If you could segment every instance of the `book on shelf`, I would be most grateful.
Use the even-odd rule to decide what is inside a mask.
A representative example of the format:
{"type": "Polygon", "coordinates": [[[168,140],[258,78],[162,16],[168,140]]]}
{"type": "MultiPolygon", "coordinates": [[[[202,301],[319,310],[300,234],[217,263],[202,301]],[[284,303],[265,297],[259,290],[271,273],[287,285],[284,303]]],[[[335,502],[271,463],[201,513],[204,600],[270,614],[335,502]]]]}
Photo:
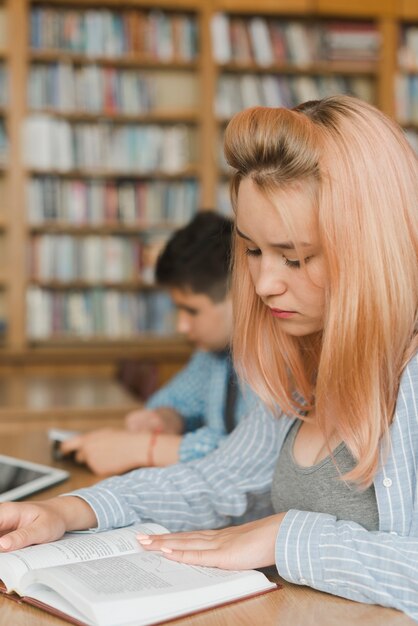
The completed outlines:
{"type": "Polygon", "coordinates": [[[8,40],[8,18],[7,11],[3,3],[0,7],[0,50],[4,50],[7,44],[8,40]]]}
{"type": "Polygon", "coordinates": [[[373,103],[375,99],[375,82],[364,76],[314,75],[309,74],[291,76],[272,74],[258,74],[241,73],[237,75],[223,74],[218,79],[215,106],[216,113],[221,119],[230,117],[243,108],[253,106],[282,107],[292,107],[306,100],[319,99],[337,93],[349,93],[373,103]]]}
{"type": "Polygon", "coordinates": [[[343,61],[376,62],[379,56],[381,41],[379,30],[374,23],[370,22],[333,21],[324,23],[321,28],[321,59],[332,61],[343,61]]]}
{"type": "MultiPolygon", "coordinates": [[[[28,104],[31,109],[37,111],[53,109],[62,114],[82,114],[123,115],[136,117],[154,112],[173,112],[173,117],[179,113],[197,112],[199,96],[197,79],[193,72],[188,69],[165,69],[151,70],[100,66],[90,63],[78,66],[65,62],[37,63],[31,64],[28,83],[28,104]]],[[[0,87],[6,85],[6,75],[0,65],[0,87]]]]}
{"type": "Polygon", "coordinates": [[[168,181],[163,180],[147,181],[124,180],[118,181],[103,181],[91,179],[72,179],[68,180],[46,175],[29,178],[27,190],[28,212],[28,221],[31,226],[41,225],[52,222],[63,225],[83,226],[124,225],[141,228],[170,221],[171,225],[180,225],[190,220],[197,210],[199,191],[197,181],[192,179],[168,181]]]}
{"type": "Polygon", "coordinates": [[[9,553],[0,554],[0,576],[3,593],[44,610],[78,625],[99,626],[144,626],[172,619],[277,589],[277,585],[269,581],[263,573],[255,570],[231,571],[186,565],[167,560],[159,553],[146,552],[140,547],[136,537],[137,532],[156,534],[168,532],[165,528],[155,524],[143,524],[99,533],[67,534],[60,540],[47,544],[29,547],[9,553]]]}
{"type": "Polygon", "coordinates": [[[29,248],[29,272],[31,279],[43,281],[56,281],[63,283],[74,281],[84,281],[91,284],[103,282],[116,283],[140,280],[142,265],[142,245],[135,233],[128,236],[98,235],[69,235],[64,233],[52,234],[45,233],[31,238],[29,248]]]}
{"type": "Polygon", "coordinates": [[[154,124],[111,124],[106,122],[90,123],[70,123],[66,120],[43,114],[37,114],[26,117],[24,127],[24,149],[25,161],[28,168],[66,172],[70,171],[74,168],[124,173],[126,177],[129,172],[144,173],[159,171],[174,175],[180,173],[194,164],[196,135],[193,129],[183,124],[159,126],[154,124]]]}
{"type": "Polygon", "coordinates": [[[9,103],[9,78],[7,69],[4,63],[0,63],[0,107],[7,107],[9,103]]]}
{"type": "Polygon", "coordinates": [[[0,166],[6,166],[9,158],[9,142],[7,133],[6,128],[5,120],[0,118],[0,166]]]}
{"type": "Polygon", "coordinates": [[[30,11],[30,41],[32,49],[37,50],[53,49],[82,54],[91,57],[109,57],[117,58],[141,56],[162,62],[173,61],[190,61],[195,59],[197,54],[197,32],[196,19],[192,14],[178,13],[173,14],[157,10],[144,11],[128,9],[116,11],[108,9],[84,9],[45,7],[34,7],[30,11]]]}
{"type": "Polygon", "coordinates": [[[301,22],[291,21],[286,24],[284,29],[289,59],[294,65],[301,67],[308,66],[315,61],[316,51],[313,44],[313,35],[316,27],[311,27],[301,22]]]}
{"type": "Polygon", "coordinates": [[[127,290],[98,284],[90,287],[87,282],[81,287],[58,285],[49,288],[47,283],[43,283],[41,287],[31,284],[26,291],[27,323],[27,335],[31,341],[51,341],[65,339],[131,340],[144,333],[150,333],[159,337],[172,336],[175,331],[175,310],[169,295],[165,292],[154,290],[138,290],[137,286],[129,286],[127,290]]]}
{"type": "Polygon", "coordinates": [[[408,25],[402,30],[401,44],[398,50],[398,62],[400,67],[405,70],[417,71],[418,66],[418,26],[408,25]]]}
{"type": "Polygon", "coordinates": [[[268,66],[274,64],[274,56],[267,22],[264,18],[258,17],[250,18],[249,29],[255,62],[260,66],[268,66]]]}
{"type": "Polygon", "coordinates": [[[413,148],[417,154],[418,156],[418,131],[416,130],[410,129],[406,129],[405,132],[407,138],[413,148]]]}
{"type": "Polygon", "coordinates": [[[397,74],[395,82],[395,96],[396,116],[400,123],[406,125],[414,125],[418,124],[418,74],[414,75],[397,74]]]}
{"type": "Polygon", "coordinates": [[[253,58],[252,47],[248,31],[245,20],[241,18],[233,18],[230,23],[231,57],[238,62],[246,64],[250,64],[253,58]]]}
{"type": "Polygon", "coordinates": [[[212,16],[211,25],[212,48],[215,61],[220,64],[229,63],[232,59],[232,50],[230,36],[230,27],[229,18],[226,14],[218,12],[212,16]]]}

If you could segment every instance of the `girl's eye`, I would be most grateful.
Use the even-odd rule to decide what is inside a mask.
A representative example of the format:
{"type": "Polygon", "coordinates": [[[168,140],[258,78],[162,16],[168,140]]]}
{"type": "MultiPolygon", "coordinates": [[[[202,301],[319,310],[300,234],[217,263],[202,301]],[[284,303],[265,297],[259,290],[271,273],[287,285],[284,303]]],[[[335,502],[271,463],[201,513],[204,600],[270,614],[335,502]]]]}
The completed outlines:
{"type": "MultiPolygon", "coordinates": [[[[298,260],[291,260],[286,257],[283,254],[283,259],[286,266],[288,266],[292,268],[300,268],[300,261],[298,260]]],[[[308,261],[313,257],[309,256],[304,259],[305,264],[306,263],[310,262],[308,261]]]]}
{"type": "Polygon", "coordinates": [[[261,255],[261,251],[258,249],[245,248],[245,254],[248,256],[259,256],[261,255]]]}

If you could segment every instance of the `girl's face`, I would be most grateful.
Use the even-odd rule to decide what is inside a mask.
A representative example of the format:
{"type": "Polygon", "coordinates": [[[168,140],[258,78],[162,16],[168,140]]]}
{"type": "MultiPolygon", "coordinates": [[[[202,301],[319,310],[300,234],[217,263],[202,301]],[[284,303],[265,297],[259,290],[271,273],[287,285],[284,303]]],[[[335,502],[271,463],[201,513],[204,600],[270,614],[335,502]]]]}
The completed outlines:
{"type": "Polygon", "coordinates": [[[323,327],[325,299],[324,290],[326,279],[323,259],[314,218],[312,190],[307,184],[296,188],[275,192],[271,200],[258,190],[251,179],[241,180],[238,194],[237,211],[237,233],[245,244],[249,270],[256,292],[262,301],[269,309],[283,331],[293,336],[305,336],[320,331],[323,327]],[[282,207],[292,218],[292,234],[280,215],[282,207]],[[305,258],[306,267],[301,266],[294,243],[305,258]]]}

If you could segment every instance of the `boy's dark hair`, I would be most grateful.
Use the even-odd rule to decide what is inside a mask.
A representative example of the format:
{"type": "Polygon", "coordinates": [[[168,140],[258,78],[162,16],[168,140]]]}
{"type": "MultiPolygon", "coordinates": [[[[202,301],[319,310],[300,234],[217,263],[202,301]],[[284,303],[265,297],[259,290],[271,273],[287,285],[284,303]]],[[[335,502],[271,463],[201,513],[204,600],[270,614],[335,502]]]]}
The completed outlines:
{"type": "Polygon", "coordinates": [[[226,298],[229,288],[229,282],[233,225],[231,220],[212,211],[201,211],[185,226],[174,233],[159,256],[156,267],[156,278],[158,283],[167,287],[189,290],[198,294],[205,294],[214,302],[219,302],[226,298]]]}

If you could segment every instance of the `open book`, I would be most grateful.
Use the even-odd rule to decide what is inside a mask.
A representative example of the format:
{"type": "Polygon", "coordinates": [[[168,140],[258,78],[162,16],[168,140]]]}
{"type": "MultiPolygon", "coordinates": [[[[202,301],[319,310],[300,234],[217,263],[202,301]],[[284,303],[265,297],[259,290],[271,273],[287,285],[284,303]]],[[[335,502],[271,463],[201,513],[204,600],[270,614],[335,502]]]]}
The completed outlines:
{"type": "Polygon", "coordinates": [[[167,560],[159,552],[147,552],[141,548],[136,539],[137,532],[157,535],[168,531],[164,528],[155,524],[142,524],[100,533],[68,533],[60,540],[7,553],[0,554],[0,578],[3,584],[1,591],[20,601],[29,603],[77,624],[93,626],[139,626],[157,623],[277,588],[276,584],[270,582],[260,571],[230,571],[186,565],[167,560]]]}

